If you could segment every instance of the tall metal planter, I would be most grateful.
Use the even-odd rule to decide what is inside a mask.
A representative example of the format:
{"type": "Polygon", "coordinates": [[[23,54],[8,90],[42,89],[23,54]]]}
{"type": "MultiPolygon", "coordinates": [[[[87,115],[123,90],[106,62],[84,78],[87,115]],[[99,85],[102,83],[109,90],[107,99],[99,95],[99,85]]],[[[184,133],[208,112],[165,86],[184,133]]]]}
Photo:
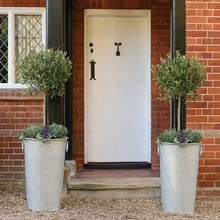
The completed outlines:
{"type": "Polygon", "coordinates": [[[65,151],[67,147],[67,137],[62,139],[52,139],[45,143],[40,140],[36,139],[27,139],[23,140],[24,151],[25,155],[25,171],[26,185],[27,207],[34,211],[50,211],[59,210],[61,207],[61,196],[63,187],[64,165],[65,155],[65,151]]]}
{"type": "Polygon", "coordinates": [[[161,143],[158,147],[160,158],[160,169],[161,189],[162,203],[163,209],[167,212],[182,214],[193,214],[195,205],[197,183],[198,167],[199,157],[201,150],[201,146],[199,143],[193,144],[187,144],[181,147],[177,144],[169,143],[161,143]]]}

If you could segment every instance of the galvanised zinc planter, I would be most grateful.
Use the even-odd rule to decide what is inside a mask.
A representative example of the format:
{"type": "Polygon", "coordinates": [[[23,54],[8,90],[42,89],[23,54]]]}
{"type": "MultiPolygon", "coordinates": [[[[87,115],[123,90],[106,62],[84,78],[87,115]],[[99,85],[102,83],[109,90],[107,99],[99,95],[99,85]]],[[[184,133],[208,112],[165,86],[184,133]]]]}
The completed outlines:
{"type": "Polygon", "coordinates": [[[64,165],[65,156],[65,152],[68,146],[67,138],[59,139],[51,139],[47,142],[42,142],[42,140],[36,139],[27,138],[23,140],[23,144],[25,157],[25,171],[26,185],[27,207],[30,209],[36,211],[50,211],[59,210],[61,207],[61,196],[63,187],[64,165]]]}
{"type": "Polygon", "coordinates": [[[161,143],[158,147],[160,158],[160,169],[161,189],[162,203],[163,209],[167,212],[182,214],[193,214],[195,205],[197,182],[198,168],[199,156],[201,152],[201,143],[186,144],[181,147],[177,144],[169,143],[161,143]]]}

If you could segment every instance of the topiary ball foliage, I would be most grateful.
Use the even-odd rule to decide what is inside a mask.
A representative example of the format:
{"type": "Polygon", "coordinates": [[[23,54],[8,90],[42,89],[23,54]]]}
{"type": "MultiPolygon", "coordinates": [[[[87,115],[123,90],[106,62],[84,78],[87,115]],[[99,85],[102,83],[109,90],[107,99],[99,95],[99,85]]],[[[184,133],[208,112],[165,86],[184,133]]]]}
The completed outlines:
{"type": "Polygon", "coordinates": [[[168,54],[166,58],[161,58],[161,63],[152,67],[152,72],[161,92],[160,95],[161,99],[165,100],[180,99],[187,100],[192,99],[190,100],[195,100],[197,93],[197,89],[201,86],[206,74],[206,69],[204,65],[200,62],[198,58],[194,57],[190,58],[184,55],[181,55],[177,50],[176,56],[172,58],[171,54],[168,54]]]}
{"type": "Polygon", "coordinates": [[[46,49],[43,48],[39,51],[35,50],[31,50],[27,55],[20,57],[16,60],[16,72],[21,78],[21,83],[26,85],[29,93],[42,93],[46,94],[49,98],[53,98],[57,96],[62,96],[65,91],[65,84],[68,80],[71,74],[72,64],[71,60],[66,56],[66,53],[60,50],[46,49]]]}

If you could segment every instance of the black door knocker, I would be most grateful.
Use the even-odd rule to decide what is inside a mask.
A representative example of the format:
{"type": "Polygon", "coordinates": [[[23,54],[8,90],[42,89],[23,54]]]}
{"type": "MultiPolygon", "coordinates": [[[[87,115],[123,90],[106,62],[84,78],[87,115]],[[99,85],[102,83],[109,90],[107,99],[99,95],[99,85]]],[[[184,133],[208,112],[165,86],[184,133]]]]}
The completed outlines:
{"type": "Polygon", "coordinates": [[[116,56],[120,56],[119,46],[123,45],[122,44],[121,42],[117,43],[116,41],[114,44],[116,46],[117,46],[116,56]]]}

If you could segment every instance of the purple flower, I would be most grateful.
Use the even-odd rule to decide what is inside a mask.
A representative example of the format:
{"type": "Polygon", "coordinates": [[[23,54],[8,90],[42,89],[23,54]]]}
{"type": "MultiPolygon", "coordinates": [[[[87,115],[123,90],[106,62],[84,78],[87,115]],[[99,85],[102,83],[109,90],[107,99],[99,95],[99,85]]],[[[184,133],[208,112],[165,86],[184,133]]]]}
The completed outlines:
{"type": "Polygon", "coordinates": [[[47,126],[43,127],[41,134],[42,138],[45,139],[49,138],[49,128],[50,127],[47,126]]]}
{"type": "Polygon", "coordinates": [[[183,131],[180,131],[178,137],[179,144],[180,143],[185,143],[187,138],[183,131]]]}

